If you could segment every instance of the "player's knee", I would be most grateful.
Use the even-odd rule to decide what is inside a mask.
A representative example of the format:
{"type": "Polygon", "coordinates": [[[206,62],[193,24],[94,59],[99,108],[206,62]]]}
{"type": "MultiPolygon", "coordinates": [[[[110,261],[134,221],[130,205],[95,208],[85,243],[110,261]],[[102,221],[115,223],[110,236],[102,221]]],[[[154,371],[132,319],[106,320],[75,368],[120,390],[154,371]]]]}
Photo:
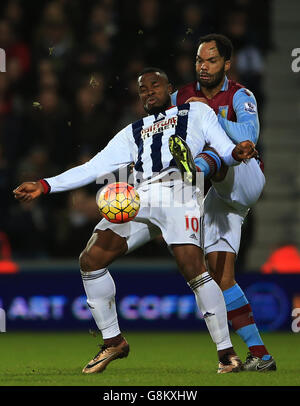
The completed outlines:
{"type": "Polygon", "coordinates": [[[230,288],[236,284],[236,283],[235,279],[231,276],[225,276],[225,278],[223,274],[223,278],[221,278],[219,283],[218,283],[222,291],[226,290],[230,288]]]}
{"type": "Polygon", "coordinates": [[[234,278],[234,275],[230,272],[224,272],[224,270],[219,270],[221,269],[215,270],[210,269],[210,273],[214,279],[221,289],[223,291],[228,289],[233,286],[236,282],[234,278]]]}
{"type": "Polygon", "coordinates": [[[187,282],[195,278],[202,273],[206,271],[205,265],[201,262],[198,262],[200,263],[188,261],[190,262],[186,262],[179,264],[179,268],[183,276],[187,282]]]}
{"type": "Polygon", "coordinates": [[[209,271],[211,275],[215,281],[220,287],[221,285],[222,276],[223,272],[222,271],[218,271],[215,269],[211,267],[209,267],[209,271]]]}
{"type": "Polygon", "coordinates": [[[100,258],[94,254],[93,250],[90,250],[84,249],[80,255],[79,260],[80,267],[81,271],[86,272],[91,272],[100,269],[104,268],[102,258],[100,258]]]}

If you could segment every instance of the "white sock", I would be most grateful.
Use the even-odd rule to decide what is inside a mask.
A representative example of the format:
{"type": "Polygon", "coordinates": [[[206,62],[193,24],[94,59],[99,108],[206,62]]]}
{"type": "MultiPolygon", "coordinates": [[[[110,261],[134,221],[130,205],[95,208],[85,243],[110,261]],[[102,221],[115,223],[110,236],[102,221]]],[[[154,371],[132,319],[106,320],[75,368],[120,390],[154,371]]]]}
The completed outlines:
{"type": "Polygon", "coordinates": [[[102,334],[103,339],[115,337],[120,333],[116,309],[115,298],[116,289],[113,279],[107,269],[102,269],[91,272],[81,272],[84,287],[87,297],[87,302],[94,319],[98,327],[102,334]]]}
{"type": "Polygon", "coordinates": [[[199,309],[202,313],[213,342],[217,345],[217,350],[221,350],[232,347],[227,321],[227,312],[223,294],[221,290],[217,284],[207,271],[188,282],[188,284],[195,294],[196,301],[199,309]]]}

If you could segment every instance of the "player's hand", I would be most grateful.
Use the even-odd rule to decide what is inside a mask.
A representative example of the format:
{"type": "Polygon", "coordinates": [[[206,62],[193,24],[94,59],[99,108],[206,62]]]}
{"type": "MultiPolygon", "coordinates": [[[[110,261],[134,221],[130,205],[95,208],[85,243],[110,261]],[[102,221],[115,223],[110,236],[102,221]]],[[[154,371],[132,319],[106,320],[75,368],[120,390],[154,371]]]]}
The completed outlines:
{"type": "Polygon", "coordinates": [[[237,146],[233,149],[232,154],[233,158],[238,161],[244,161],[258,156],[258,152],[255,148],[255,144],[252,141],[248,140],[240,143],[236,145],[237,146]]]}
{"type": "Polygon", "coordinates": [[[37,198],[42,194],[43,194],[44,190],[43,186],[41,182],[24,182],[14,190],[13,191],[14,194],[16,199],[22,202],[29,202],[37,198]]]}
{"type": "Polygon", "coordinates": [[[207,99],[203,98],[205,97],[200,97],[192,96],[194,97],[189,97],[191,98],[187,99],[185,103],[196,102],[200,102],[204,103],[208,105],[208,103],[207,99]]]}

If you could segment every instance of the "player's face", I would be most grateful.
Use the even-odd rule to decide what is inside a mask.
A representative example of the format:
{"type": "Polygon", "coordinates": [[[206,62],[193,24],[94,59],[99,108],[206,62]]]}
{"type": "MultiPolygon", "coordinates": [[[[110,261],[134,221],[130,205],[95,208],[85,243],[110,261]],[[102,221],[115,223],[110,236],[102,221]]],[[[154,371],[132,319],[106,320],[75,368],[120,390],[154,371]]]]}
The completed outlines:
{"type": "Polygon", "coordinates": [[[141,75],[138,79],[138,90],[139,96],[145,110],[149,114],[154,114],[164,110],[171,106],[171,102],[170,95],[172,90],[170,85],[166,77],[158,72],[152,72],[141,75]]]}
{"type": "Polygon", "coordinates": [[[219,85],[223,81],[225,74],[230,68],[230,61],[225,61],[224,57],[220,56],[219,52],[216,45],[216,41],[211,41],[206,43],[202,43],[199,47],[196,57],[196,73],[197,79],[200,83],[201,86],[208,88],[213,88],[219,85]]]}

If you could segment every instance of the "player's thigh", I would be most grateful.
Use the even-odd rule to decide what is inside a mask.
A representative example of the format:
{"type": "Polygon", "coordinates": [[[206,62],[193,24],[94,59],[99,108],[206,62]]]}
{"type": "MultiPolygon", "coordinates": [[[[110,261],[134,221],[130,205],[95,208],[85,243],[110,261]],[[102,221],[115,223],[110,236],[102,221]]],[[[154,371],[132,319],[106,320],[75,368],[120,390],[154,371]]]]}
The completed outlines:
{"type": "Polygon", "coordinates": [[[135,250],[141,246],[152,240],[162,234],[159,228],[149,220],[149,208],[141,207],[137,216],[132,220],[128,222],[120,224],[112,223],[104,219],[99,222],[95,228],[95,230],[104,230],[109,229],[125,239],[127,247],[125,254],[127,254],[135,250]]]}
{"type": "Polygon", "coordinates": [[[85,272],[89,272],[107,267],[110,264],[116,259],[126,253],[127,249],[127,243],[125,238],[119,235],[110,229],[104,230],[95,230],[87,244],[86,248],[83,251],[80,256],[80,262],[81,270],[85,272]]]}
{"type": "Polygon", "coordinates": [[[233,286],[236,282],[235,281],[235,267],[234,269],[235,264],[236,254],[232,252],[220,251],[212,251],[206,255],[206,259],[209,270],[212,276],[218,284],[222,290],[226,290],[233,286]]]}
{"type": "Polygon", "coordinates": [[[265,177],[260,167],[259,163],[255,159],[251,159],[247,163],[242,163],[235,168],[235,193],[234,200],[238,201],[244,206],[248,207],[252,207],[258,200],[261,195],[265,185],[265,177]]]}
{"type": "Polygon", "coordinates": [[[225,178],[222,182],[213,182],[213,189],[215,189],[219,195],[225,198],[233,208],[243,211],[244,208],[251,207],[255,204],[261,195],[265,185],[265,177],[259,165],[255,159],[251,159],[246,163],[242,163],[237,166],[229,168],[225,178]]]}
{"type": "Polygon", "coordinates": [[[185,191],[182,181],[174,181],[174,187],[170,187],[166,185],[161,185],[157,195],[161,194],[157,206],[151,207],[150,218],[151,222],[161,229],[163,238],[169,247],[176,260],[178,266],[185,279],[189,281],[205,271],[205,266],[202,247],[203,247],[203,239],[201,209],[199,205],[198,198],[192,189],[185,191]]]}

